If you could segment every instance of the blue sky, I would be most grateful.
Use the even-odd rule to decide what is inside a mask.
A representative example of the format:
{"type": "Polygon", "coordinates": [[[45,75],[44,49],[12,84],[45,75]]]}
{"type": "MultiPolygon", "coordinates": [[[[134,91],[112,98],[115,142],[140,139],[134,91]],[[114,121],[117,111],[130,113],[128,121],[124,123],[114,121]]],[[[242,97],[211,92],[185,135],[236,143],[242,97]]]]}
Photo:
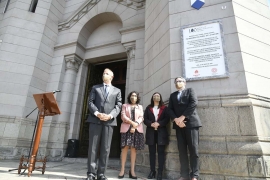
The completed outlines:
{"type": "Polygon", "coordinates": [[[270,0],[268,0],[268,4],[270,8],[270,0]]]}

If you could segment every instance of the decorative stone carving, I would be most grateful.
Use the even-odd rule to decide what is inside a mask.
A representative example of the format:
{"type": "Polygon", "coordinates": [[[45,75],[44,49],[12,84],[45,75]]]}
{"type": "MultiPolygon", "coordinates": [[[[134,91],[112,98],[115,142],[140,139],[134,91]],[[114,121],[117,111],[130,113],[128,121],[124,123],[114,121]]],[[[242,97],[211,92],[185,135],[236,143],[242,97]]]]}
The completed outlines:
{"type": "Polygon", "coordinates": [[[84,6],[83,6],[79,9],[78,10],[74,15],[70,17],[67,21],[59,23],[58,28],[59,32],[60,31],[66,30],[70,28],[75,24],[86,14],[101,0],[90,0],[86,2],[84,6]]]}
{"type": "Polygon", "coordinates": [[[131,8],[136,10],[141,9],[145,7],[145,0],[111,0],[121,4],[125,6],[127,6],[131,8]]]}
{"type": "Polygon", "coordinates": [[[83,59],[78,56],[79,55],[73,54],[71,55],[69,55],[65,56],[66,68],[66,70],[71,69],[76,70],[74,71],[78,72],[79,67],[83,60],[83,59]]]}
{"type": "Polygon", "coordinates": [[[136,47],[135,46],[135,42],[131,42],[133,43],[128,43],[124,44],[124,46],[126,50],[127,55],[129,59],[135,58],[135,53],[136,47]]]}
{"type": "MultiPolygon", "coordinates": [[[[81,8],[76,11],[76,13],[67,20],[58,24],[58,28],[59,32],[62,31],[69,29],[74,25],[86,14],[98,3],[102,0],[88,0],[90,1],[86,1],[86,2],[81,8]]],[[[145,1],[147,0],[110,0],[131,8],[136,10],[145,8],[145,1]]]]}

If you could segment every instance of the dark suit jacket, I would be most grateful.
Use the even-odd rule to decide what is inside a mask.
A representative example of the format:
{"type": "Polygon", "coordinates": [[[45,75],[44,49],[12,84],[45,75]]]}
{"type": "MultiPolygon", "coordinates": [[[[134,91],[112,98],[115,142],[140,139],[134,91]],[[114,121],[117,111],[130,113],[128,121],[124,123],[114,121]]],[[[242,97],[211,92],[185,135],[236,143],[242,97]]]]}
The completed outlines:
{"type": "Polygon", "coordinates": [[[109,92],[107,98],[104,93],[104,88],[103,84],[100,84],[98,85],[93,86],[89,96],[88,107],[89,105],[90,114],[87,120],[87,122],[95,123],[98,124],[102,124],[110,126],[117,126],[117,122],[116,118],[119,113],[120,113],[122,104],[121,91],[117,88],[113,86],[110,87],[109,92]],[[110,120],[106,121],[100,121],[99,118],[94,115],[94,111],[95,113],[97,111],[101,113],[110,114],[114,117],[110,120]]]}
{"type": "MultiPolygon", "coordinates": [[[[157,144],[160,145],[165,145],[169,143],[168,134],[168,132],[166,126],[168,123],[170,119],[168,111],[168,109],[166,106],[162,106],[160,109],[158,116],[158,120],[157,121],[160,125],[157,130],[158,134],[158,140],[157,144]]],[[[146,140],[145,144],[149,145],[153,145],[155,144],[154,139],[154,134],[156,130],[152,127],[151,128],[151,124],[155,122],[155,117],[153,113],[153,108],[149,106],[145,109],[144,116],[144,124],[147,126],[146,131],[146,140]]]]}
{"type": "MultiPolygon", "coordinates": [[[[199,117],[196,110],[197,102],[198,102],[197,99],[196,95],[193,89],[192,88],[188,88],[183,90],[181,95],[180,102],[178,102],[177,95],[178,95],[178,91],[175,92],[170,95],[169,104],[168,109],[169,107],[170,112],[170,116],[172,120],[181,116],[182,115],[183,115],[187,118],[185,119],[186,123],[186,128],[201,127],[202,125],[199,117]]],[[[181,128],[174,123],[176,122],[173,122],[173,129],[179,128],[181,128]]]]}

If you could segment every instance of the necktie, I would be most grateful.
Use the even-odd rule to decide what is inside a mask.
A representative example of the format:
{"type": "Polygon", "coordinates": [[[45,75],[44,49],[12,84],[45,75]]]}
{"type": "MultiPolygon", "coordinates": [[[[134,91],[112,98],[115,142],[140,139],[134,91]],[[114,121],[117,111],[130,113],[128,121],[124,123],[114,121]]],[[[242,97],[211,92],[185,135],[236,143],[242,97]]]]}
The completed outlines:
{"type": "Polygon", "coordinates": [[[105,85],[105,95],[109,94],[108,93],[108,85],[105,85]]]}
{"type": "Polygon", "coordinates": [[[181,93],[181,91],[179,91],[177,97],[178,101],[180,101],[181,93]]]}

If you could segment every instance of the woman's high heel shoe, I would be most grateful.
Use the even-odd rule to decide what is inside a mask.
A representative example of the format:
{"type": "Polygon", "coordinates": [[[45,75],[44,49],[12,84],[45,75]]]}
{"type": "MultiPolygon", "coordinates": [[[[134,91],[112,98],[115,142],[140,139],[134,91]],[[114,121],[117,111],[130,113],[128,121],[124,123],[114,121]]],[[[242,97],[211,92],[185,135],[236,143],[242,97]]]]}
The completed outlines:
{"type": "Polygon", "coordinates": [[[156,171],[153,171],[151,170],[147,178],[150,179],[152,179],[156,177],[156,171]]]}
{"type": "Polygon", "coordinates": [[[124,173],[122,176],[118,175],[118,179],[123,179],[124,177],[124,173]]]}
{"type": "Polygon", "coordinates": [[[129,178],[133,179],[137,179],[137,176],[132,176],[131,171],[129,171],[129,178]]]}

